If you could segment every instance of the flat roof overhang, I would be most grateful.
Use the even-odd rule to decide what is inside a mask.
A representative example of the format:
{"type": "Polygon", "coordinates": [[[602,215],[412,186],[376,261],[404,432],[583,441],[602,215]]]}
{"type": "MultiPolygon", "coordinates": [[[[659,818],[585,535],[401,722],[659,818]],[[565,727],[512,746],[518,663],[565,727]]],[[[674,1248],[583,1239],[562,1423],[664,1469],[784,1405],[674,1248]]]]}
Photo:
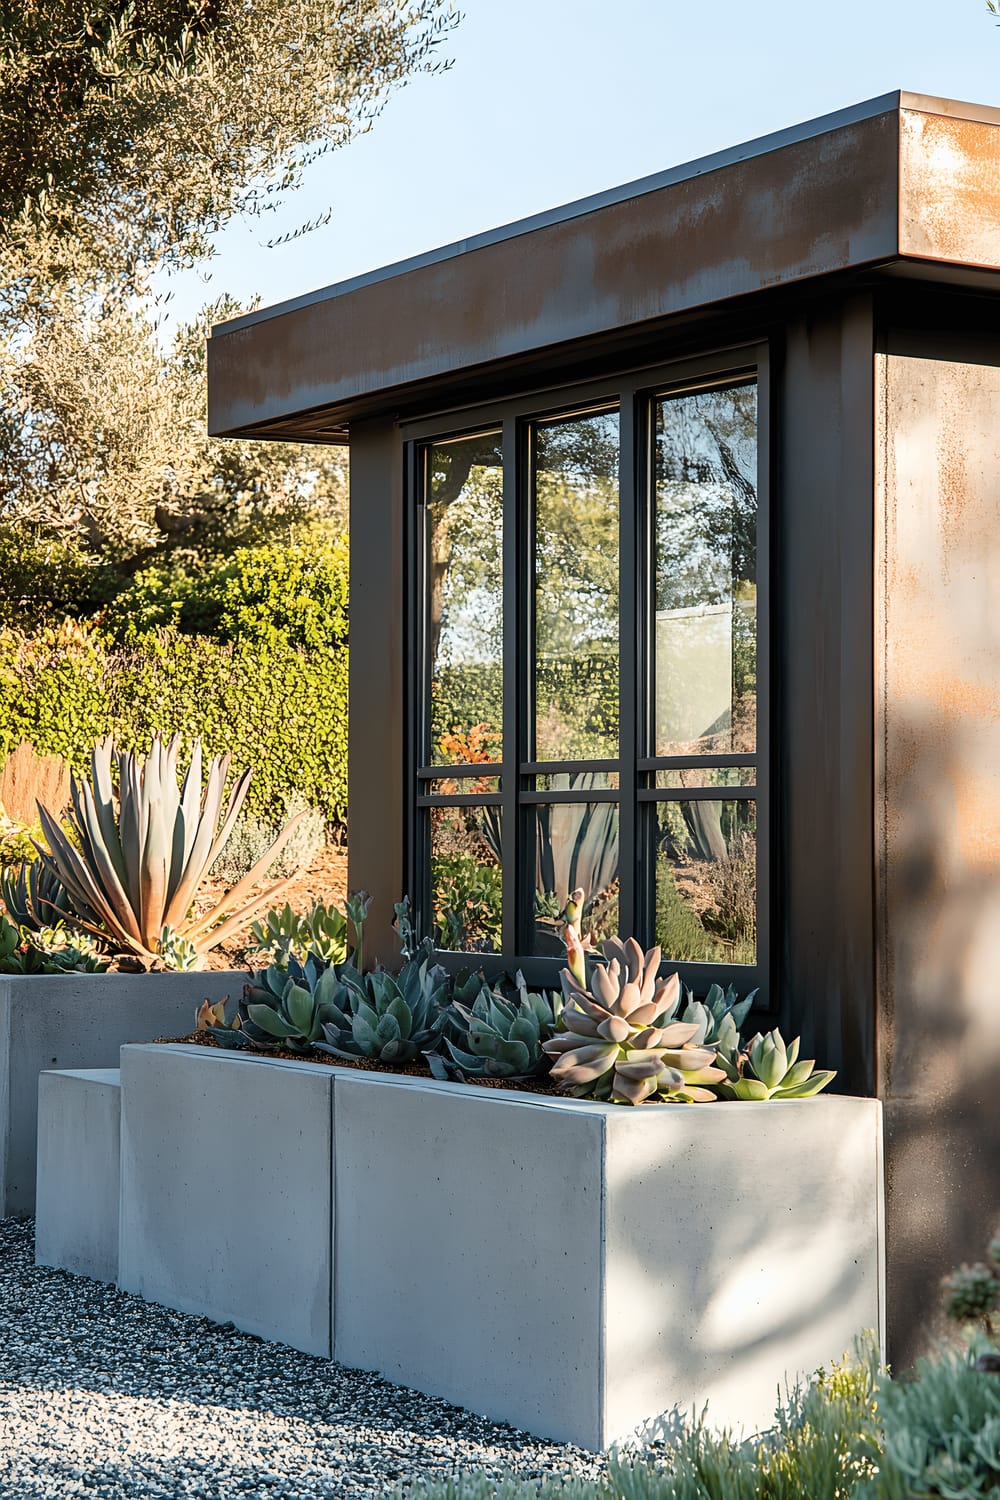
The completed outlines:
{"type": "Polygon", "coordinates": [[[551,368],[587,345],[640,338],[659,324],[778,289],[878,268],[967,286],[1000,269],[1000,110],[897,92],[771,136],[216,326],[208,345],[208,428],[213,435],[343,443],[350,421],[453,395],[485,372],[529,365],[545,351],[551,368]]]}

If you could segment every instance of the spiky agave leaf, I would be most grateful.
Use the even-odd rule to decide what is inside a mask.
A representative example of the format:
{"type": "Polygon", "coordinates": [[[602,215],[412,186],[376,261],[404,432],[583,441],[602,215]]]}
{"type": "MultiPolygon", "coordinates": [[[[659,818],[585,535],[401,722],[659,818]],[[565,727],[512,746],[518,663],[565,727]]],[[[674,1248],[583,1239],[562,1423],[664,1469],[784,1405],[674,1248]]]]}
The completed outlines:
{"type": "Polygon", "coordinates": [[[70,913],[70,897],[61,881],[39,859],[23,860],[0,873],[0,890],[7,913],[13,922],[23,930],[37,932],[55,925],[70,913]]]}

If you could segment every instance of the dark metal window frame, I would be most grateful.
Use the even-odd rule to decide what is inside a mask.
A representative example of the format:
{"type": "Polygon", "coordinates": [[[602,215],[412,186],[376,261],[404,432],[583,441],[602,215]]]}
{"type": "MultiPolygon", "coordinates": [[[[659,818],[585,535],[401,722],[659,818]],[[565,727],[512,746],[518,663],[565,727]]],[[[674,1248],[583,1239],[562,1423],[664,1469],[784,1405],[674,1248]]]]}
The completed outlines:
{"type": "Polygon", "coordinates": [[[776,1000],[771,987],[771,850],[774,845],[770,789],[770,597],[771,395],[767,343],[757,341],[731,349],[629,371],[581,384],[549,387],[488,405],[440,412],[400,426],[405,456],[408,578],[406,862],[418,920],[431,929],[429,862],[423,859],[425,810],[438,806],[499,806],[503,844],[503,917],[500,955],[439,952],[440,961],[452,969],[481,964],[488,972],[520,967],[531,984],[556,985],[560,961],[519,952],[518,933],[527,930],[534,881],[524,878],[531,846],[529,820],[537,803],[612,802],[619,804],[619,908],[622,928],[647,944],[652,940],[653,882],[648,874],[641,902],[640,873],[652,870],[652,814],[657,801],[752,800],[757,804],[757,963],[751,966],[664,960],[697,995],[713,981],[759,991],[755,1010],[772,1011],[776,1000]],[[655,486],[652,423],[655,400],[735,383],[752,378],[757,386],[757,724],[755,754],[651,757],[653,672],[652,645],[655,486]],[[530,675],[533,571],[529,433],[534,423],[616,406],[620,423],[619,520],[620,700],[619,760],[540,762],[528,760],[532,687],[530,675]],[[503,759],[497,763],[433,767],[418,760],[426,743],[426,505],[423,455],[429,445],[490,432],[500,434],[503,470],[503,759]],[[654,784],[657,770],[750,765],[758,770],[754,786],[662,789],[654,784]],[[536,775],[599,770],[619,772],[618,789],[536,791],[531,783],[536,775]],[[499,776],[499,793],[431,794],[425,783],[472,776],[499,776]]]}

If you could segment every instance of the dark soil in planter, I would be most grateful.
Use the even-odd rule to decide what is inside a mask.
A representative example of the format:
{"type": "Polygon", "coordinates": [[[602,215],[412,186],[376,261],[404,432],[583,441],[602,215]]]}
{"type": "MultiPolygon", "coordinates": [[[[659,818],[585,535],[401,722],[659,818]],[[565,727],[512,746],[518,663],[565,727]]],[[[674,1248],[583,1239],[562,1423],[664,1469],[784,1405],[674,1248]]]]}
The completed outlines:
{"type": "MultiPolygon", "coordinates": [[[[363,1071],[387,1073],[431,1079],[432,1075],[426,1064],[415,1062],[402,1065],[394,1065],[366,1058],[348,1059],[336,1057],[315,1049],[305,1053],[294,1053],[280,1050],[264,1053],[247,1049],[239,1051],[238,1056],[264,1062],[276,1057],[289,1060],[314,1062],[332,1066],[354,1068],[363,1071]]],[[[556,1097],[560,1096],[560,1091],[543,1079],[522,1081],[499,1079],[468,1078],[463,1081],[471,1087],[510,1089],[556,1097]]],[[[154,1043],[160,1045],[186,1044],[203,1046],[224,1050],[209,1032],[196,1031],[183,1037],[153,1039],[154,1043]]]]}

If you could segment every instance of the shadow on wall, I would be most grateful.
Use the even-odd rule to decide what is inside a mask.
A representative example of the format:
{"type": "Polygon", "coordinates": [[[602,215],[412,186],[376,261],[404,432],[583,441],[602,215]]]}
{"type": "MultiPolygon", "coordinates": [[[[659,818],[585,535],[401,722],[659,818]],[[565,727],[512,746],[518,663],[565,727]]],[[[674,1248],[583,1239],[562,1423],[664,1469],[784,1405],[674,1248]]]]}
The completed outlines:
{"type": "Polygon", "coordinates": [[[877,1322],[878,1296],[876,1214],[875,1110],[828,1097],[791,1104],[697,1106],[665,1115],[663,1134],[635,1130],[608,1154],[607,1288],[608,1398],[613,1412],[652,1409],[644,1394],[650,1386],[694,1392],[714,1423],[769,1425],[781,1384],[840,1356],[862,1330],[877,1322]],[[650,1203],[670,1205],[666,1218],[651,1210],[650,1203]]]}
{"type": "Polygon", "coordinates": [[[946,1329],[940,1309],[939,1279],[963,1261],[977,1259],[1000,1219],[1000,855],[1000,753],[984,762],[981,719],[952,723],[929,701],[893,718],[886,795],[884,888],[882,893],[880,1054],[886,1129],[890,1359],[903,1369],[946,1329]],[[979,770],[985,763],[996,769],[989,779],[979,770]]]}

